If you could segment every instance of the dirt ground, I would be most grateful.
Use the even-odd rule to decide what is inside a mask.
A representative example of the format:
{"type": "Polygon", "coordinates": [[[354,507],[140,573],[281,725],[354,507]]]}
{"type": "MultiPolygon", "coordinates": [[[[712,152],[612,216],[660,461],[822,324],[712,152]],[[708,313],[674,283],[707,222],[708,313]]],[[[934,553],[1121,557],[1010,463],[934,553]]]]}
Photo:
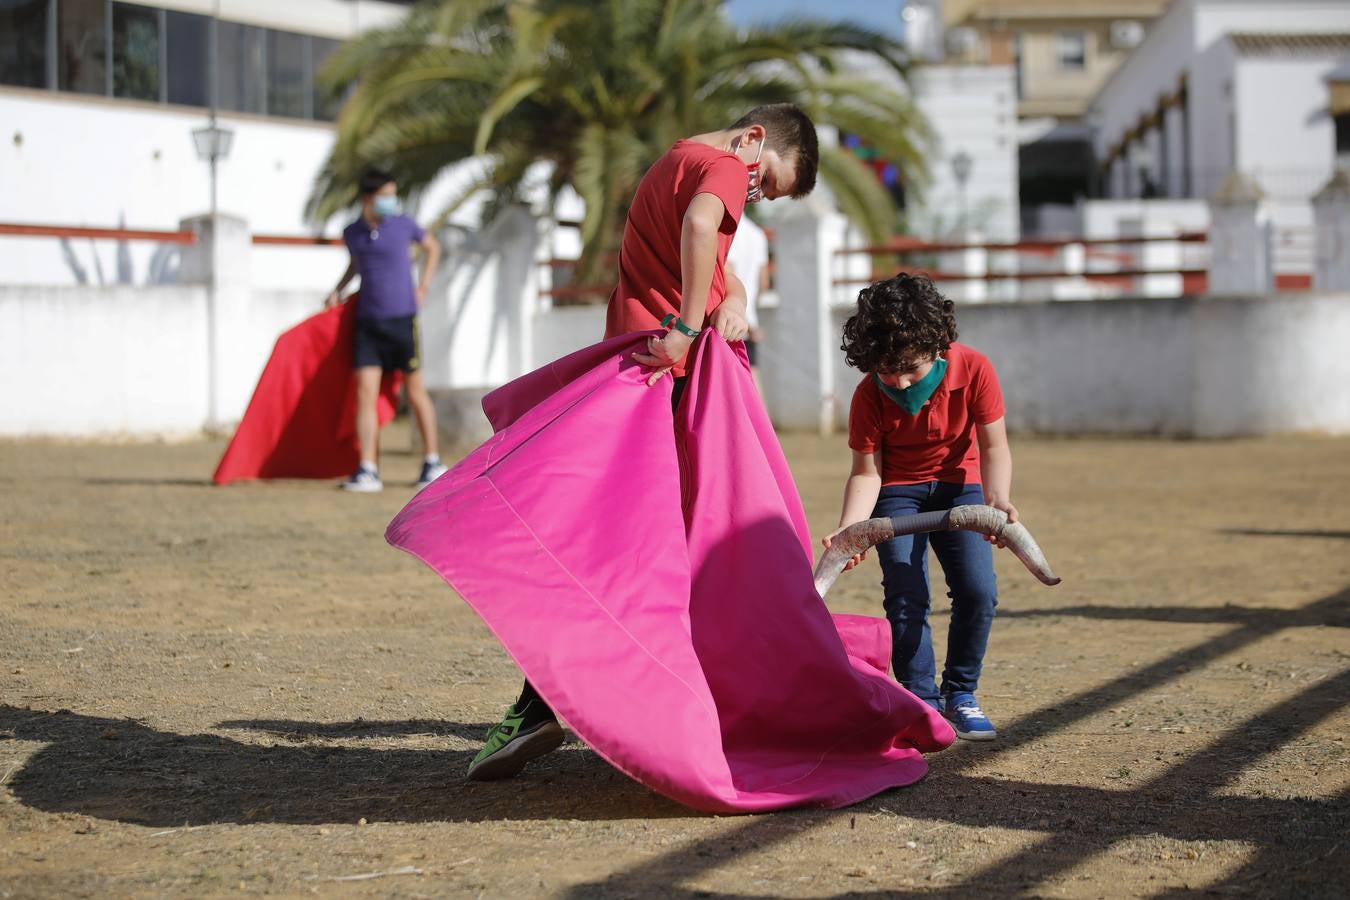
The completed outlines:
{"type": "MultiPolygon", "coordinates": [[[[462,772],[518,685],[518,674],[480,622],[432,572],[382,542],[383,527],[411,493],[401,482],[374,496],[347,496],[327,482],[208,486],[220,442],[144,445],[0,443],[0,897],[291,895],[372,896],[728,897],[925,896],[1169,897],[1197,892],[1262,896],[1346,896],[1350,869],[1350,440],[1309,437],[1218,442],[1015,438],[1015,500],[1065,583],[1046,589],[1005,553],[998,556],[1002,599],[980,697],[1002,734],[992,745],[963,744],[931,757],[927,780],[840,811],[802,810],[736,818],[696,814],[645,790],[574,741],[509,783],[468,784],[462,772]]],[[[844,462],[841,440],[788,436],[784,439],[817,534],[834,524],[844,462]]],[[[842,578],[830,600],[835,610],[879,613],[876,561],[842,578]]],[[[412,480],[417,464],[401,422],[388,440],[387,478],[412,480]]]]}

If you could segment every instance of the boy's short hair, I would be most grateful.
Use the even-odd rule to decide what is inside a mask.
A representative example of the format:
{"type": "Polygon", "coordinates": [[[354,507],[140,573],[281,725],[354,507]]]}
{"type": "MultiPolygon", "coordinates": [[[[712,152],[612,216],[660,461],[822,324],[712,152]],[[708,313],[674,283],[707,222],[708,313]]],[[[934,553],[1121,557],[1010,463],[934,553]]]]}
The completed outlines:
{"type": "Polygon", "coordinates": [[[395,180],[391,174],[381,169],[373,167],[368,167],[360,175],[358,181],[359,192],[363,196],[374,194],[385,185],[395,180]]]}
{"type": "Polygon", "coordinates": [[[864,372],[881,373],[909,371],[928,357],[948,349],[958,336],[953,303],[939,292],[930,279],[924,276],[901,273],[895,276],[875,283],[859,292],[856,311],[844,324],[842,346],[848,364],[864,372]]]}
{"type": "Polygon", "coordinates": [[[794,162],[796,178],[792,197],[799,198],[808,195],[816,184],[819,156],[816,128],[810,118],[796,105],[789,103],[776,103],[753,108],[732,125],[732,129],[742,129],[758,124],[766,130],[766,146],[777,151],[785,160],[794,162]]]}

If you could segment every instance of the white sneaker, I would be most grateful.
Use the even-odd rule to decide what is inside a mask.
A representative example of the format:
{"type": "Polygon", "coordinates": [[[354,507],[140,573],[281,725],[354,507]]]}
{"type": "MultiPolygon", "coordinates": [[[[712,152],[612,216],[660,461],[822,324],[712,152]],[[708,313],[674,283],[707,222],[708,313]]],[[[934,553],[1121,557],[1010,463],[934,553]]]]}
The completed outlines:
{"type": "Polygon", "coordinates": [[[370,493],[382,491],[383,485],[376,471],[360,466],[350,478],[340,484],[343,489],[348,491],[370,493]]]}
{"type": "Polygon", "coordinates": [[[419,490],[429,485],[447,471],[447,467],[440,463],[424,462],[418,479],[414,486],[419,490]]]}

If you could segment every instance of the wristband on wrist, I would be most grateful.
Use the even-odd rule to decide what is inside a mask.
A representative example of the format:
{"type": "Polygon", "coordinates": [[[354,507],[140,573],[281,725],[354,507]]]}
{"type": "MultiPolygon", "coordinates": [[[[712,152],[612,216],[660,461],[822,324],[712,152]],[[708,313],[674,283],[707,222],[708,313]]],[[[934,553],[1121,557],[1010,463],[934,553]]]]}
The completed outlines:
{"type": "Polygon", "coordinates": [[[673,328],[688,337],[693,338],[697,338],[702,330],[691,328],[686,324],[679,317],[674,314],[667,314],[661,321],[661,326],[667,328],[673,328]]]}

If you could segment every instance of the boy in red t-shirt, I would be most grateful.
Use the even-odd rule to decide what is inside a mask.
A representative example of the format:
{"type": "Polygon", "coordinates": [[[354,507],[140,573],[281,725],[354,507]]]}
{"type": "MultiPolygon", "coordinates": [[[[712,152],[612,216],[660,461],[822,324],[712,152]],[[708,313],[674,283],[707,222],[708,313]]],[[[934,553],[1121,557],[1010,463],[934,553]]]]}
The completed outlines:
{"type": "MultiPolygon", "coordinates": [[[[817,139],[813,122],[795,105],[783,103],[754,108],[730,127],[680,140],[649,168],[639,185],[627,216],[619,256],[619,282],[608,303],[605,337],[668,328],[665,336],[649,338],[645,353],[634,353],[634,360],[652,369],[649,386],[668,373],[674,378],[673,404],[678,406],[686,380],[685,357],[707,322],[728,342],[742,341],[748,332],[745,288],[725,271],[725,258],[746,203],[787,196],[804,197],[815,185],[818,161],[817,139]]],[[[530,761],[560,746],[564,733],[544,700],[527,681],[518,700],[509,708],[503,721],[489,731],[484,747],[468,767],[468,777],[479,781],[514,776],[530,761]]]]}
{"type": "MultiPolygon", "coordinates": [[[[845,487],[840,529],[871,517],[907,515],[984,502],[1007,513],[1010,522],[1018,519],[1010,498],[1012,463],[1006,433],[1002,392],[988,358],[958,342],[953,304],[926,277],[901,274],[860,291],[856,311],[844,325],[842,348],[850,365],[866,373],[854,392],[849,419],[849,443],[854,461],[845,487]]],[[[907,689],[939,710],[950,721],[960,738],[992,741],[997,732],[974,698],[998,598],[990,540],[969,531],[898,536],[877,547],[883,574],[884,608],[892,629],[894,673],[907,689]],[[927,546],[930,542],[945,574],[952,605],[941,691],[935,682],[936,668],[929,625],[930,589],[927,573],[927,546]]],[[[851,559],[846,570],[861,561],[865,553],[851,559]]],[[[838,530],[822,540],[827,549],[838,530]]]]}

